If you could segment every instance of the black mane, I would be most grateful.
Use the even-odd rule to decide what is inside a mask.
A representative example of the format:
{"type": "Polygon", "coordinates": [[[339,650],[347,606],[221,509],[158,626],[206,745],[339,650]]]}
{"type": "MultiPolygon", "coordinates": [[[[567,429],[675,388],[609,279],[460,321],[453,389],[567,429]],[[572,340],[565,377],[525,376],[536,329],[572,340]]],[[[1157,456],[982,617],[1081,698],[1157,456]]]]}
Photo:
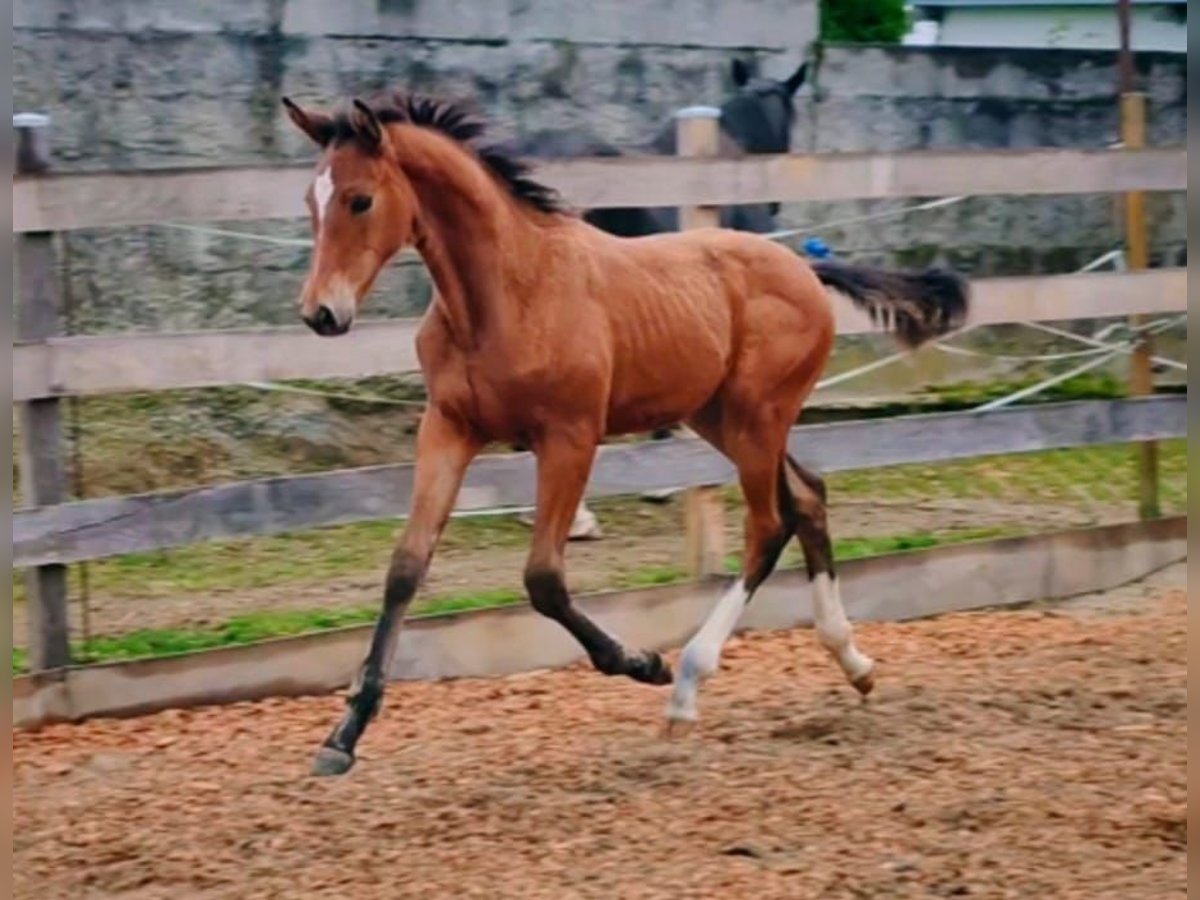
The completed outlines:
{"type": "MultiPolygon", "coordinates": [[[[405,123],[434,129],[470,148],[489,171],[505,184],[512,196],[543,212],[562,213],[568,211],[565,202],[554,189],[530,177],[531,166],[511,150],[499,144],[483,141],[487,130],[487,123],[462,103],[418,95],[395,93],[382,100],[367,103],[382,124],[405,123]]],[[[339,143],[356,140],[357,136],[350,114],[342,113],[333,119],[333,141],[339,143]]]]}

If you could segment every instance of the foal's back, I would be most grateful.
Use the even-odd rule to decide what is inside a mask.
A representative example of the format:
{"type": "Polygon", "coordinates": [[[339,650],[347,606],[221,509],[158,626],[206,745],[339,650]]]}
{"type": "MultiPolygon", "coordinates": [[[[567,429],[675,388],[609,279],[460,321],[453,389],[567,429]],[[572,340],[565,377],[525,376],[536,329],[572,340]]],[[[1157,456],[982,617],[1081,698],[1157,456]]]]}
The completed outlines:
{"type": "Polygon", "coordinates": [[[609,432],[637,430],[683,419],[702,406],[749,357],[782,354],[791,360],[799,355],[801,334],[817,335],[817,343],[832,343],[833,318],[827,293],[805,260],[757,235],[721,229],[703,229],[637,238],[616,238],[589,228],[586,242],[589,259],[586,303],[602,317],[611,341],[612,380],[609,409],[609,432]]]}

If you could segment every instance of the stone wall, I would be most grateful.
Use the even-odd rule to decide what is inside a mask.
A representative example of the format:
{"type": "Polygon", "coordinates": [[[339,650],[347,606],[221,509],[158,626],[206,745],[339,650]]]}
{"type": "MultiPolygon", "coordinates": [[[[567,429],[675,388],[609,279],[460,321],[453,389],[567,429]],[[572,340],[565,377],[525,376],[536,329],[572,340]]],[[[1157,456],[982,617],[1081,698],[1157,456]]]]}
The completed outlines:
{"type": "MultiPolygon", "coordinates": [[[[1119,122],[1114,94],[1117,76],[1114,54],[1100,51],[911,47],[826,48],[794,136],[793,147],[817,152],[1046,147],[1102,148],[1119,141],[1119,122]]],[[[1040,197],[1007,196],[970,198],[954,206],[873,222],[819,231],[835,251],[857,258],[917,265],[939,260],[976,275],[1056,273],[1072,270],[1120,244],[1119,197],[1107,195],[1040,197]]],[[[1148,143],[1153,146],[1183,145],[1186,132],[1186,56],[1148,52],[1137,56],[1138,81],[1148,97],[1148,143]]],[[[1148,201],[1156,263],[1186,264],[1185,194],[1149,196],[1148,201]]],[[[791,225],[836,221],[911,206],[914,201],[789,205],[782,216],[791,225]]]]}
{"type": "MultiPolygon", "coordinates": [[[[281,93],[320,103],[397,84],[477,99],[509,136],[547,128],[585,127],[620,145],[645,140],[681,105],[719,102],[730,90],[728,67],[734,55],[756,56],[765,74],[787,75],[805,55],[816,31],[816,0],[646,0],[245,0],[16,0],[14,11],[14,106],[53,115],[56,167],[67,170],[307,160],[312,152],[278,109],[281,93]]],[[[1009,51],[924,48],[825,48],[812,86],[801,90],[794,146],[819,151],[1006,146],[1106,146],[1117,137],[1112,54],[1063,51],[1009,51]]],[[[307,261],[306,251],[162,226],[73,233],[63,241],[75,331],[202,328],[296,321],[293,303],[307,261]]],[[[912,264],[943,260],[974,274],[1067,271],[1117,242],[1111,196],[1068,198],[974,198],[952,207],[868,224],[817,230],[837,251],[851,257],[912,264]]],[[[1151,142],[1182,143],[1186,120],[1185,56],[1140,55],[1138,68],[1150,97],[1151,142]]],[[[371,302],[374,315],[412,314],[426,302],[429,287],[419,266],[397,265],[388,272],[371,302]]],[[[1182,257],[1185,233],[1182,196],[1152,198],[1156,255],[1172,262],[1182,257]]],[[[907,205],[903,203],[789,204],[782,224],[813,225],[907,205]]],[[[299,223],[211,223],[240,230],[301,237],[307,225],[299,223]]]]}

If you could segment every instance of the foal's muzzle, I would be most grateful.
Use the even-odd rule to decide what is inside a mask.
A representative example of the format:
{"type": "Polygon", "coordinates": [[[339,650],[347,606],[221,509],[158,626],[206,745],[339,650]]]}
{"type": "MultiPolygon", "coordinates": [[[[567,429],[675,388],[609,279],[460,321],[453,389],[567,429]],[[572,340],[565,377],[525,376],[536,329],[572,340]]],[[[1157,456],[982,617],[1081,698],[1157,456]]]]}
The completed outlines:
{"type": "Polygon", "coordinates": [[[312,315],[303,317],[304,322],[317,334],[321,336],[336,336],[344,334],[350,329],[352,319],[348,319],[344,322],[340,322],[330,308],[322,303],[312,315]]]}

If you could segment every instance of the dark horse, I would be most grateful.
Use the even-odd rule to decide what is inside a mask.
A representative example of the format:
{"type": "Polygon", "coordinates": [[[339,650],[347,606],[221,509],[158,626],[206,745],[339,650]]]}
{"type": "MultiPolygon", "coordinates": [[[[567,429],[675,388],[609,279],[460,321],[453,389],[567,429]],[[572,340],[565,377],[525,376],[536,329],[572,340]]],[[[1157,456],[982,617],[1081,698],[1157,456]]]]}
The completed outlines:
{"type": "MultiPolygon", "coordinates": [[[[736,58],[732,63],[731,74],[736,91],[720,108],[721,156],[789,152],[791,131],[795,116],[793,101],[797,91],[806,79],[807,63],[803,63],[785,80],[777,80],[758,77],[750,65],[736,58]]],[[[516,150],[519,155],[536,158],[608,157],[627,155],[625,151],[595,136],[573,130],[544,130],[531,134],[517,143],[516,150]]],[[[678,230],[678,211],[674,208],[622,207],[587,211],[583,217],[589,223],[612,234],[633,237],[678,230]]],[[[764,233],[773,230],[778,203],[728,206],[720,210],[720,226],[737,230],[764,233]]],[[[629,152],[656,155],[674,155],[676,151],[676,128],[673,120],[665,123],[649,143],[633,147],[629,152]]]]}

